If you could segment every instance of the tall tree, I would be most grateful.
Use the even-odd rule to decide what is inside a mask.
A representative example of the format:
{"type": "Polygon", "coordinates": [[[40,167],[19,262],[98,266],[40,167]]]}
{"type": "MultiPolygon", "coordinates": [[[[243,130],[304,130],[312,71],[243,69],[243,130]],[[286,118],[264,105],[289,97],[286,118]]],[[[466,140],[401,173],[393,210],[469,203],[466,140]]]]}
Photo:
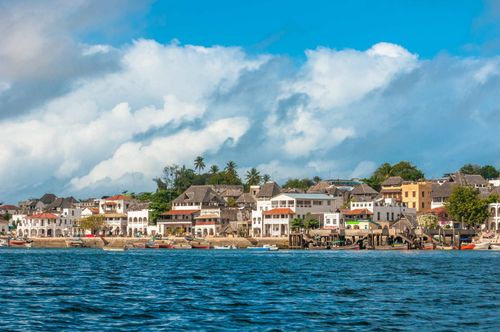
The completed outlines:
{"type": "Polygon", "coordinates": [[[371,177],[363,180],[365,182],[373,188],[377,190],[380,190],[380,185],[383,181],[392,176],[399,176],[405,180],[412,181],[416,181],[424,179],[424,173],[420,170],[414,165],[407,161],[401,161],[393,165],[388,164],[390,163],[385,163],[379,166],[374,172],[371,177]]]}
{"type": "Polygon", "coordinates": [[[231,173],[235,174],[236,172],[237,164],[233,161],[228,161],[226,164],[225,170],[227,173],[231,173]]]}
{"type": "Polygon", "coordinates": [[[219,171],[219,167],[216,165],[212,165],[210,168],[209,173],[210,171],[210,174],[214,175],[218,173],[219,171]]]}
{"type": "Polygon", "coordinates": [[[486,165],[480,168],[480,175],[481,175],[486,179],[492,179],[499,178],[500,176],[500,172],[494,166],[490,165],[486,165]]]}
{"type": "Polygon", "coordinates": [[[270,181],[271,180],[271,176],[268,174],[264,174],[262,177],[263,184],[264,183],[266,183],[270,181]]]}
{"type": "Polygon", "coordinates": [[[86,217],[79,220],[79,227],[86,230],[90,230],[92,234],[95,234],[103,228],[105,223],[104,222],[104,216],[102,215],[92,215],[87,217],[86,217]]]}
{"type": "Polygon", "coordinates": [[[288,179],[287,182],[282,186],[285,188],[290,188],[306,190],[313,185],[314,185],[314,181],[308,178],[298,179],[299,178],[288,179]]]}
{"type": "Polygon", "coordinates": [[[316,184],[320,182],[321,180],[322,182],[322,178],[318,176],[314,176],[313,179],[313,180],[316,184]]]}
{"type": "Polygon", "coordinates": [[[255,168],[251,168],[248,172],[247,170],[246,179],[248,187],[249,186],[256,185],[260,184],[261,180],[261,176],[259,171],[255,168]]]}
{"type": "Polygon", "coordinates": [[[198,172],[198,174],[201,174],[201,172],[206,166],[204,162],[204,158],[201,156],[197,156],[194,162],[195,170],[199,171],[198,172]]]}
{"type": "Polygon", "coordinates": [[[468,186],[457,186],[453,191],[445,205],[448,209],[448,213],[454,221],[461,222],[470,227],[476,227],[482,224],[489,217],[488,204],[487,200],[480,199],[478,190],[468,186]]]}
{"type": "Polygon", "coordinates": [[[459,169],[460,173],[467,174],[480,174],[481,168],[481,166],[476,164],[472,164],[468,163],[470,164],[466,164],[459,169]]]}

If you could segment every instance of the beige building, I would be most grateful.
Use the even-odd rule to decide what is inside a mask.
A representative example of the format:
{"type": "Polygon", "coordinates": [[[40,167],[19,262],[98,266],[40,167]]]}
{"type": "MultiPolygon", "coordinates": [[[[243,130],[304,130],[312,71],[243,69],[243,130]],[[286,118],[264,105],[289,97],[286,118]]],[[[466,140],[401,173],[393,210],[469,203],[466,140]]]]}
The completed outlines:
{"type": "Polygon", "coordinates": [[[427,212],[431,210],[432,194],[432,182],[406,182],[401,185],[402,197],[402,202],[406,204],[407,207],[416,209],[416,212],[427,212]]]}

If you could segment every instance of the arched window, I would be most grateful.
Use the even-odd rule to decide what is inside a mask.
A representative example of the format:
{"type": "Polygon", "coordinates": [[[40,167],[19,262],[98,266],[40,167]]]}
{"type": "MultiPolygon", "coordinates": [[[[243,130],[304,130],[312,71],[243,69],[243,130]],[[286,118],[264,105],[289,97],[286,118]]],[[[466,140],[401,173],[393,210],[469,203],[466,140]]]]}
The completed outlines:
{"type": "Polygon", "coordinates": [[[137,217],[134,217],[134,222],[137,222],[137,217]]]}
{"type": "Polygon", "coordinates": [[[139,217],[139,222],[142,222],[142,217],[139,217]]]}

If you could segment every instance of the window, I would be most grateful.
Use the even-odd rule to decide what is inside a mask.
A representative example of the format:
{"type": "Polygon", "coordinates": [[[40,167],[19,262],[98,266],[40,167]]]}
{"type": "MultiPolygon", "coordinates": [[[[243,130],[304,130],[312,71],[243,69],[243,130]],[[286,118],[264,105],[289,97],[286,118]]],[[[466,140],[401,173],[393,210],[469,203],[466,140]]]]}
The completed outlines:
{"type": "Polygon", "coordinates": [[[412,204],[413,209],[414,208],[416,208],[416,204],[414,201],[412,204]]]}
{"type": "Polygon", "coordinates": [[[380,212],[377,212],[377,220],[380,220],[380,212]]]}
{"type": "Polygon", "coordinates": [[[426,203],[422,202],[422,208],[425,208],[425,204],[426,203]]]}
{"type": "Polygon", "coordinates": [[[416,191],[413,191],[412,194],[413,197],[416,197],[416,191]]]}
{"type": "Polygon", "coordinates": [[[408,191],[405,191],[405,196],[407,199],[408,195],[408,191]]]}
{"type": "Polygon", "coordinates": [[[426,192],[422,191],[422,197],[425,197],[425,193],[426,192]]]}

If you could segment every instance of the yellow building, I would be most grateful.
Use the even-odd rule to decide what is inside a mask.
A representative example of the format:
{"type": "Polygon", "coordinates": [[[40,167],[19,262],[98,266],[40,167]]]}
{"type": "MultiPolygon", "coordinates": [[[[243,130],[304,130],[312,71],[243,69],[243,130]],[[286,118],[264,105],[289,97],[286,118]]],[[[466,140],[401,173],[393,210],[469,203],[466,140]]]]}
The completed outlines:
{"type": "Polygon", "coordinates": [[[402,202],[407,204],[405,205],[410,208],[415,208],[417,212],[427,212],[431,210],[432,190],[432,182],[404,182],[401,187],[402,193],[402,202]]]}

